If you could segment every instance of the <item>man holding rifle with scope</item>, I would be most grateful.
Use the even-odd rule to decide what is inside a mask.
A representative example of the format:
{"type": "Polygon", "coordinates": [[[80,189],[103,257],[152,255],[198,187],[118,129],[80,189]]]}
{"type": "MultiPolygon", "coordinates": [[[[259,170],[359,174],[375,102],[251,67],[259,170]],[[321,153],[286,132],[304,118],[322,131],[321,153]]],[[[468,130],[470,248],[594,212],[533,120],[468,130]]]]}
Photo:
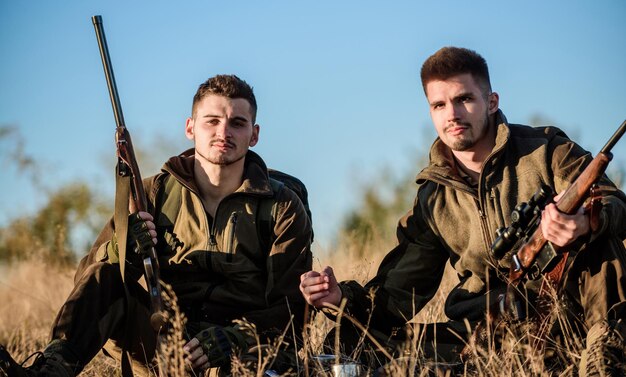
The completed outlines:
{"type": "MultiPolygon", "coordinates": [[[[255,339],[232,321],[244,319],[255,325],[262,344],[277,338],[293,322],[296,334],[302,334],[304,302],[298,290],[299,276],[311,268],[312,226],[304,206],[296,193],[270,179],[267,168],[260,156],[248,149],[258,143],[260,127],[256,122],[257,104],[251,86],[234,75],[219,75],[209,79],[200,86],[193,100],[192,112],[184,127],[185,136],[193,142],[195,147],[166,161],[161,173],[144,181],[149,211],[141,211],[130,215],[127,243],[140,251],[156,247],[162,280],[171,286],[188,321],[184,329],[187,342],[184,347],[189,370],[199,374],[210,367],[221,367],[221,374],[228,374],[232,355],[243,355],[257,344],[255,339]]],[[[155,361],[158,334],[151,324],[153,314],[148,293],[142,283],[142,255],[128,251],[124,283],[118,266],[120,259],[118,236],[112,221],[104,228],[90,252],[81,263],[75,278],[75,286],[53,325],[51,342],[30,368],[24,368],[13,361],[4,348],[0,348],[0,375],[17,376],[75,376],[103,347],[107,354],[120,358],[123,350],[130,353],[135,371],[146,373],[155,361]]],[[[291,350],[283,352],[272,366],[280,372],[292,367],[294,339],[289,339],[291,350]]]]}
{"type": "MultiPolygon", "coordinates": [[[[538,232],[553,246],[569,253],[561,286],[569,319],[576,330],[587,331],[586,348],[580,370],[581,375],[612,373],[624,359],[624,339],[626,335],[626,254],[623,241],[626,237],[626,196],[603,175],[599,181],[602,207],[593,217],[580,206],[568,215],[557,208],[562,194],[590,163],[593,157],[555,127],[531,127],[509,123],[499,108],[499,95],[492,90],[486,61],[474,51],[455,47],[444,47],[428,58],[421,68],[422,84],[438,136],[430,151],[430,165],[417,175],[418,190],[413,208],[400,220],[397,228],[398,244],[383,260],[376,276],[363,287],[355,281],[337,282],[331,267],[302,274],[300,289],[307,302],[318,308],[336,308],[345,299],[345,314],[369,325],[369,331],[392,348],[402,340],[406,324],[435,294],[442,278],[445,265],[449,260],[460,278],[460,283],[449,293],[444,310],[452,322],[426,326],[422,348],[436,360],[456,361],[474,328],[501,302],[506,309],[508,272],[512,268],[514,247],[503,255],[491,252],[497,230],[510,224],[509,215],[519,203],[527,201],[544,185],[558,194],[551,203],[537,210],[540,219],[538,232]],[[465,331],[465,322],[470,324],[470,331],[465,331]]],[[[522,306],[529,313],[516,313],[522,317],[533,318],[543,274],[532,274],[530,266],[523,265],[519,270],[529,273],[523,284],[514,287],[525,300],[522,306]]],[[[353,347],[362,334],[347,321],[340,329],[345,347],[353,347]]]]}

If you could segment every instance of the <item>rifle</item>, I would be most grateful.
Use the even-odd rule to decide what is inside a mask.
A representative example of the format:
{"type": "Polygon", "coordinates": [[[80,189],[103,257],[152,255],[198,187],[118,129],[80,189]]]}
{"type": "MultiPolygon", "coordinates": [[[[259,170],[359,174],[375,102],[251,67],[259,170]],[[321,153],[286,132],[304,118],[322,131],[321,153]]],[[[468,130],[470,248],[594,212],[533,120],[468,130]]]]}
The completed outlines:
{"type": "MultiPolygon", "coordinates": [[[[129,212],[147,211],[147,200],[139,169],[135,155],[130,135],[125,124],[105,36],[101,16],[96,14],[92,19],[96,34],[103,66],[116,123],[116,131],[115,135],[118,161],[117,166],[115,223],[118,236],[118,241],[122,279],[124,279],[124,270],[128,216],[129,212]],[[127,189],[130,184],[130,191],[127,189]]],[[[152,327],[158,332],[165,323],[164,309],[162,301],[158,261],[155,249],[151,247],[146,253],[142,255],[145,278],[151,302],[152,314],[150,320],[152,327]]]]}
{"type": "MultiPolygon", "coordinates": [[[[530,199],[529,203],[523,203],[514,210],[511,217],[513,221],[509,227],[498,232],[498,236],[491,247],[493,255],[497,258],[501,258],[522,240],[522,246],[511,256],[512,261],[508,276],[507,293],[499,301],[499,313],[515,320],[522,320],[526,318],[524,305],[518,296],[524,278],[529,274],[543,274],[545,278],[539,293],[538,307],[539,321],[542,322],[547,316],[545,299],[541,299],[551,287],[554,292],[559,293],[562,285],[562,278],[568,254],[567,248],[560,248],[553,245],[545,239],[539,226],[539,222],[543,208],[552,201],[553,194],[550,187],[544,186],[530,199]]],[[[589,197],[591,211],[597,213],[599,209],[599,198],[597,192],[597,185],[613,156],[611,150],[626,131],[626,119],[607,143],[570,186],[562,194],[556,204],[557,209],[566,214],[575,214],[589,197]]],[[[544,323],[540,323],[540,330],[535,339],[535,345],[541,348],[548,328],[544,323]]],[[[597,227],[597,216],[590,216],[592,230],[597,227]]],[[[488,316],[493,319],[493,312],[488,316]]]]}

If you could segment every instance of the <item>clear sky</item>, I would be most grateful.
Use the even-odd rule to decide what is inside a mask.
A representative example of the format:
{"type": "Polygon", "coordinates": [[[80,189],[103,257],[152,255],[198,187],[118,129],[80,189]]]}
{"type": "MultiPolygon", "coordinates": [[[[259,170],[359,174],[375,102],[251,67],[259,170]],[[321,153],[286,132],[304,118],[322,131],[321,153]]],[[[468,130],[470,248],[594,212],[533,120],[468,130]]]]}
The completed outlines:
{"type": "MultiPolygon", "coordinates": [[[[382,168],[413,175],[418,171],[410,166],[417,149],[430,145],[431,140],[424,140],[425,129],[432,128],[418,73],[424,60],[442,46],[453,45],[474,49],[485,57],[489,65],[493,89],[500,94],[501,107],[511,122],[525,123],[538,113],[574,136],[581,145],[595,154],[626,116],[626,2],[622,0],[506,1],[175,1],[37,1],[0,0],[0,126],[18,126],[26,152],[44,167],[40,179],[48,189],[73,180],[97,180],[105,194],[113,195],[113,176],[102,161],[106,155],[114,162],[114,122],[91,18],[95,14],[102,15],[126,123],[135,140],[164,139],[180,149],[187,145],[183,129],[197,85],[218,73],[235,73],[254,87],[259,105],[260,143],[254,149],[264,157],[268,165],[300,177],[309,188],[316,235],[321,243],[330,239],[346,211],[355,205],[360,182],[375,179],[382,168]]],[[[44,202],[44,195],[6,159],[16,147],[16,138],[0,139],[1,162],[0,225],[17,215],[32,213],[44,202]]],[[[615,147],[616,162],[626,165],[626,139],[615,147]]]]}

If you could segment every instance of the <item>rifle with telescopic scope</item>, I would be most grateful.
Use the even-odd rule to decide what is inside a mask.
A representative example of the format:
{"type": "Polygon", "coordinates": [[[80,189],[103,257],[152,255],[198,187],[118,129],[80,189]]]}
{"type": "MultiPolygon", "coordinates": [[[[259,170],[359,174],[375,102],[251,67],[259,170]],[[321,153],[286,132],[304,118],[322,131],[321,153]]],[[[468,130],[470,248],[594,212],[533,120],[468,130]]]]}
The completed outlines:
{"type": "MultiPolygon", "coordinates": [[[[568,247],[559,247],[547,241],[542,233],[540,226],[541,213],[545,206],[553,201],[554,194],[550,186],[542,186],[528,202],[517,206],[511,216],[512,223],[507,228],[498,230],[498,235],[491,248],[494,257],[500,259],[511,253],[511,265],[509,269],[506,294],[499,299],[496,315],[503,315],[507,318],[518,321],[526,319],[526,303],[519,293],[523,291],[522,285],[527,278],[535,279],[544,277],[536,305],[540,329],[536,335],[534,344],[538,349],[542,348],[549,327],[545,320],[548,316],[549,292],[559,294],[562,288],[562,280],[568,255],[568,247]],[[521,245],[516,252],[511,252],[516,245],[521,245]]],[[[626,119],[602,149],[569,187],[561,195],[555,205],[560,212],[571,215],[576,213],[588,199],[585,209],[589,215],[591,231],[599,227],[599,212],[601,208],[601,198],[597,184],[602,177],[613,156],[611,150],[626,131],[626,119]]]]}
{"type": "Polygon", "coordinates": [[[544,185],[526,202],[519,204],[511,214],[511,224],[507,227],[498,230],[496,239],[491,246],[491,253],[495,259],[511,258],[507,281],[506,293],[500,295],[496,301],[490,304],[485,320],[476,326],[468,343],[461,352],[461,358],[466,361],[471,360],[474,356],[473,344],[485,345],[494,334],[490,330],[496,331],[512,323],[530,320],[537,325],[537,331],[532,332],[531,343],[534,352],[542,352],[551,326],[551,311],[555,296],[561,293],[563,284],[562,280],[570,250],[568,246],[560,247],[554,245],[545,239],[540,226],[541,214],[547,204],[554,203],[559,211],[566,214],[575,214],[584,203],[589,217],[591,232],[599,228],[599,213],[601,209],[601,197],[598,184],[613,156],[611,150],[626,131],[626,119],[606,144],[575,180],[561,195],[558,200],[554,202],[554,193],[550,186],[544,185]],[[531,303],[526,300],[524,283],[529,279],[535,280],[542,278],[537,300],[531,303]],[[534,310],[532,318],[528,318],[527,307],[532,306],[534,310]]]}

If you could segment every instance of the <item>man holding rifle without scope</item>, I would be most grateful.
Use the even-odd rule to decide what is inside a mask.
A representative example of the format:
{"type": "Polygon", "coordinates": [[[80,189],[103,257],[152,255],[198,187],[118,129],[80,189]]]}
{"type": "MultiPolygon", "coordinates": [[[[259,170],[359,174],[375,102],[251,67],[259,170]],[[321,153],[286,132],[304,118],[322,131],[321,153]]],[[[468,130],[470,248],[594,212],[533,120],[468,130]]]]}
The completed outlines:
{"type": "MultiPolygon", "coordinates": [[[[436,360],[456,361],[469,338],[464,321],[473,327],[485,319],[487,312],[506,296],[508,271],[512,262],[511,254],[494,256],[490,249],[496,238],[496,230],[511,224],[509,216],[519,203],[529,200],[543,185],[560,194],[553,199],[558,203],[560,197],[592,160],[592,156],[554,127],[531,127],[509,123],[499,108],[499,95],[491,89],[487,63],[478,53],[464,48],[444,47],[428,58],[421,68],[422,84],[438,136],[430,151],[430,164],[417,175],[417,195],[413,207],[399,222],[397,230],[398,244],[382,261],[376,276],[364,286],[352,281],[338,283],[330,267],[302,274],[300,289],[307,302],[318,308],[338,307],[345,298],[345,313],[363,323],[369,322],[369,333],[377,334],[392,347],[392,340],[434,295],[441,281],[445,265],[449,259],[461,281],[450,293],[445,304],[445,312],[452,322],[426,326],[423,350],[437,352],[436,360]],[[370,291],[374,296],[373,304],[369,298],[370,291]]],[[[626,253],[623,242],[626,237],[626,196],[604,175],[599,181],[602,207],[592,218],[582,207],[571,214],[561,213],[553,202],[538,213],[540,231],[551,244],[569,251],[562,289],[563,297],[571,323],[578,331],[587,331],[586,347],[581,364],[581,376],[615,372],[624,359],[624,340],[626,336],[626,253]]],[[[526,280],[528,318],[532,318],[543,274],[526,280]]],[[[361,334],[350,330],[349,321],[340,327],[345,346],[352,346],[361,334]]]]}
{"type": "MultiPolygon", "coordinates": [[[[298,290],[298,277],[311,268],[312,226],[303,204],[294,191],[270,179],[267,168],[260,156],[250,150],[259,140],[259,125],[255,123],[257,107],[252,87],[234,75],[219,75],[209,79],[200,86],[193,100],[192,115],[185,123],[185,134],[195,147],[167,160],[160,174],[144,180],[149,210],[130,215],[127,244],[143,249],[155,246],[162,280],[171,286],[188,321],[185,327],[187,342],[184,347],[189,368],[198,373],[210,367],[221,367],[224,374],[228,373],[231,355],[244,353],[257,343],[232,320],[245,319],[254,324],[262,342],[277,338],[290,324],[293,317],[296,334],[302,333],[304,302],[298,290]]],[[[13,361],[3,347],[0,351],[0,368],[10,376],[74,376],[102,349],[117,358],[126,349],[143,371],[154,362],[157,334],[150,324],[151,311],[149,295],[139,282],[142,277],[141,255],[131,252],[127,254],[125,283],[131,298],[127,299],[120,272],[116,234],[112,220],[102,231],[89,253],[81,262],[75,277],[75,287],[60,311],[52,329],[52,341],[30,368],[24,369],[13,361]]],[[[283,365],[278,358],[273,369],[286,371],[289,357],[283,365]]]]}

